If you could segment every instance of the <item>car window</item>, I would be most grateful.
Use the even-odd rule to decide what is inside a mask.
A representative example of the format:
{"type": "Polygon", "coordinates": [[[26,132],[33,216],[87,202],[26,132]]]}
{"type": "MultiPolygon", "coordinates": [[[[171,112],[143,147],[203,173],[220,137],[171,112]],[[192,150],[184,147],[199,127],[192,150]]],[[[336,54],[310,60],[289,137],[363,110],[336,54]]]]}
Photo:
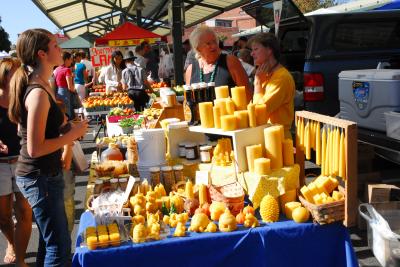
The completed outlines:
{"type": "Polygon", "coordinates": [[[299,31],[294,30],[292,31],[288,31],[283,34],[281,41],[281,51],[284,52],[303,52],[306,50],[307,44],[307,39],[308,31],[299,31]]]}
{"type": "Polygon", "coordinates": [[[352,50],[365,50],[376,49],[383,50],[387,48],[400,48],[400,25],[399,21],[393,21],[385,22],[363,22],[341,23],[337,25],[332,44],[334,49],[347,51],[352,50]]]}

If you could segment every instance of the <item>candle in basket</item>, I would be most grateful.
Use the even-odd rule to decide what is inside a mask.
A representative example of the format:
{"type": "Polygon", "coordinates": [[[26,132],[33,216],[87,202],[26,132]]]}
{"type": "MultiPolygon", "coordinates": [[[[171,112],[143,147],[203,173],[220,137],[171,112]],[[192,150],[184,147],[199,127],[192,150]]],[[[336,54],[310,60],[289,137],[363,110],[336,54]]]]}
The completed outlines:
{"type": "Polygon", "coordinates": [[[237,86],[239,87],[235,87],[231,88],[231,92],[233,101],[235,104],[236,111],[237,110],[245,110],[246,108],[247,102],[246,91],[244,86],[237,86]]]}
{"type": "Polygon", "coordinates": [[[266,158],[257,158],[259,159],[255,159],[254,164],[254,172],[259,175],[266,175],[270,173],[271,169],[271,163],[270,159],[266,158]]]}
{"type": "Polygon", "coordinates": [[[214,106],[213,109],[214,124],[215,128],[221,128],[221,110],[219,106],[214,106]]]}
{"type": "Polygon", "coordinates": [[[233,115],[235,111],[235,105],[232,99],[229,98],[225,100],[227,115],[233,115]]]}
{"type": "Polygon", "coordinates": [[[256,145],[246,146],[246,155],[247,159],[248,167],[249,172],[254,172],[254,163],[255,159],[262,158],[262,146],[263,145],[260,144],[256,145]]]}
{"type": "Polygon", "coordinates": [[[202,127],[207,128],[212,128],[214,127],[213,112],[213,107],[212,102],[202,102],[204,103],[199,103],[199,109],[201,124],[202,127]]]}
{"type": "Polygon", "coordinates": [[[252,127],[256,127],[257,125],[256,121],[255,108],[255,104],[249,103],[251,104],[248,104],[247,108],[249,119],[249,126],[252,127]]]}
{"type": "Polygon", "coordinates": [[[227,115],[226,104],[226,99],[224,98],[222,99],[215,99],[214,102],[214,106],[219,107],[220,109],[220,114],[221,116],[226,115],[227,115]]]}
{"type": "Polygon", "coordinates": [[[259,104],[255,106],[255,110],[256,122],[257,126],[263,125],[267,123],[267,109],[265,104],[259,104]]]}
{"type": "Polygon", "coordinates": [[[294,158],[293,141],[290,139],[286,139],[284,140],[283,141],[283,165],[286,166],[290,166],[294,165],[294,158]]]}
{"type": "Polygon", "coordinates": [[[237,121],[235,116],[233,115],[224,115],[226,116],[221,116],[221,127],[223,131],[232,131],[237,129],[237,121]]]}
{"type": "Polygon", "coordinates": [[[249,127],[248,112],[247,110],[239,110],[241,111],[236,111],[235,110],[234,115],[237,119],[237,123],[238,129],[248,128],[249,127]]]}
{"type": "Polygon", "coordinates": [[[282,144],[283,138],[282,140],[284,130],[282,125],[274,125],[264,129],[264,133],[265,143],[266,153],[267,157],[271,160],[271,169],[277,169],[282,168],[283,164],[282,154],[282,144]]]}
{"type": "Polygon", "coordinates": [[[229,98],[229,87],[227,86],[218,86],[220,87],[215,87],[215,91],[216,99],[225,98],[229,98]]]}

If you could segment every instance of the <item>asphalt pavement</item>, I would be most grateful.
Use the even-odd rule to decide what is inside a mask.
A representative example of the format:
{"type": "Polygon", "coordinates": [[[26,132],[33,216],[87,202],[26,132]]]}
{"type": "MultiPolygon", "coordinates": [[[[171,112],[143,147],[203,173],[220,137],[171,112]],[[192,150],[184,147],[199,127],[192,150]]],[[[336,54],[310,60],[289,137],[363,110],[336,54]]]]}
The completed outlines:
{"type": "MultiPolygon", "coordinates": [[[[362,231],[355,227],[348,229],[351,236],[352,243],[361,267],[376,267],[380,266],[376,259],[373,255],[367,244],[367,235],[366,231],[362,231]]],[[[76,176],[76,182],[75,203],[76,207],[75,226],[72,235],[72,254],[75,250],[74,246],[76,238],[76,232],[78,228],[80,215],[84,212],[84,203],[87,181],[88,173],[84,173],[76,176]]],[[[95,148],[94,135],[100,127],[92,123],[90,126],[88,133],[81,142],[82,147],[86,156],[87,160],[90,160],[91,155],[95,148]]],[[[35,223],[32,224],[32,233],[27,251],[26,262],[31,266],[35,266],[35,262],[39,233],[35,223]]],[[[14,266],[10,265],[2,264],[7,244],[4,235],[0,234],[0,266],[14,266]]],[[[312,164],[307,164],[305,168],[313,168],[312,164]]],[[[103,131],[101,131],[99,136],[103,136],[103,131]]],[[[310,261],[312,261],[312,256],[310,256],[310,261]]],[[[309,255],[313,255],[311,251],[309,255]]]]}

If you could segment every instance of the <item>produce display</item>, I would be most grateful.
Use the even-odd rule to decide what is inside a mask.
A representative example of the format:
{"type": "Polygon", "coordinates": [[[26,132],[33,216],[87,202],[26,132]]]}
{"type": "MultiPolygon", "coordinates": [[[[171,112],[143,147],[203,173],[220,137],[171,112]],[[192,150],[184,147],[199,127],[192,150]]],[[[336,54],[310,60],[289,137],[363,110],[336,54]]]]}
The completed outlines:
{"type": "Polygon", "coordinates": [[[145,109],[142,114],[146,119],[146,120],[150,121],[158,119],[161,114],[162,110],[163,109],[150,108],[149,109],[145,109]]]}
{"type": "Polygon", "coordinates": [[[106,86],[104,85],[93,85],[92,90],[90,91],[94,92],[105,93],[106,91],[106,86]]]}
{"type": "Polygon", "coordinates": [[[105,95],[101,96],[91,96],[85,99],[84,100],[82,104],[84,108],[85,108],[87,112],[103,111],[107,111],[109,110],[113,107],[117,107],[118,106],[122,108],[132,108],[133,106],[133,101],[128,97],[127,93],[117,92],[119,93],[114,93],[108,96],[105,95]]]}

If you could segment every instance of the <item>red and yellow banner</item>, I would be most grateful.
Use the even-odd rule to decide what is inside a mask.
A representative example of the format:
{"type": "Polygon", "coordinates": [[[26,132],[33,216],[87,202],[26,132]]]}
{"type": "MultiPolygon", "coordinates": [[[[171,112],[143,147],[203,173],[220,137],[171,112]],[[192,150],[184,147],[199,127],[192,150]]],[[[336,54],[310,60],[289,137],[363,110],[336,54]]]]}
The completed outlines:
{"type": "Polygon", "coordinates": [[[110,40],[108,41],[108,45],[112,47],[119,46],[136,46],[143,42],[143,41],[147,41],[150,44],[156,43],[157,41],[161,41],[161,38],[144,38],[142,39],[135,39],[117,40],[110,40]]]}

